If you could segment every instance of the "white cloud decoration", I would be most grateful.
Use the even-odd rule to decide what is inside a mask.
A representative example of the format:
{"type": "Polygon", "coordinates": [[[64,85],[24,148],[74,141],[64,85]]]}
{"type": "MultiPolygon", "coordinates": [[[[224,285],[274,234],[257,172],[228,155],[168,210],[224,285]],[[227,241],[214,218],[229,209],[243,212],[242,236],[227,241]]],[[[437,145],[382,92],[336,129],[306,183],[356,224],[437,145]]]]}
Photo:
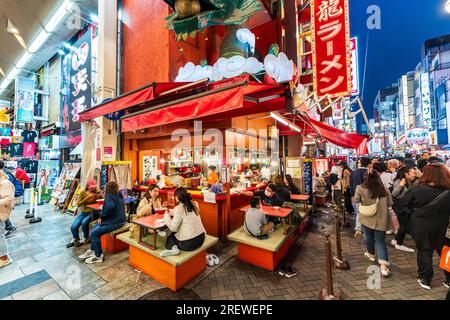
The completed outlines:
{"type": "Polygon", "coordinates": [[[193,82],[201,80],[206,78],[211,79],[212,73],[212,69],[214,69],[210,66],[205,66],[197,65],[197,66],[193,63],[192,62],[188,62],[185,66],[180,68],[178,72],[178,74],[175,80],[175,82],[193,82]]]}
{"type": "Polygon", "coordinates": [[[256,39],[255,34],[251,32],[248,28],[242,28],[244,29],[239,29],[236,33],[236,37],[238,41],[244,44],[248,44],[251,52],[254,53],[255,51],[256,43],[256,39]]]}
{"type": "Polygon", "coordinates": [[[245,73],[254,74],[264,70],[264,65],[255,58],[245,58],[241,56],[234,56],[230,58],[221,58],[215,63],[213,67],[212,76],[211,80],[216,81],[241,75],[245,73]]]}
{"type": "Polygon", "coordinates": [[[265,57],[264,62],[264,66],[267,73],[270,76],[277,82],[281,82],[288,81],[292,80],[294,75],[294,65],[292,60],[289,60],[287,56],[283,53],[279,53],[279,55],[277,56],[270,54],[265,57]]]}

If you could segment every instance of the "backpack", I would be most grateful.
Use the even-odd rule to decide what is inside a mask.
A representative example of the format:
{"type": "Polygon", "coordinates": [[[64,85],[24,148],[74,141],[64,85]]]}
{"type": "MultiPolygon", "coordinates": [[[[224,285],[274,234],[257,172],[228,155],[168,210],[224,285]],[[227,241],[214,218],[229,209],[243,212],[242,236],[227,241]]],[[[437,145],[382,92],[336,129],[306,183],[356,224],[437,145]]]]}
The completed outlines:
{"type": "Polygon", "coordinates": [[[15,197],[18,197],[23,196],[24,192],[24,190],[21,182],[17,179],[9,172],[4,171],[7,174],[10,181],[14,186],[15,188],[15,197]]]}
{"type": "Polygon", "coordinates": [[[328,184],[332,186],[336,184],[339,180],[339,179],[338,175],[337,175],[333,173],[331,173],[328,178],[328,184]]]}

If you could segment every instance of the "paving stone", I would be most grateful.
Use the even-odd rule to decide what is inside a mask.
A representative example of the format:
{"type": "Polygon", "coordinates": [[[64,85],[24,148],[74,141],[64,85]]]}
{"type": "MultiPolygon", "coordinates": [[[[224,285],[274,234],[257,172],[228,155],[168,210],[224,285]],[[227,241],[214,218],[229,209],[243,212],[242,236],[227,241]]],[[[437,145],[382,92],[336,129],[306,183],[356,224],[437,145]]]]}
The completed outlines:
{"type": "Polygon", "coordinates": [[[17,293],[13,294],[14,300],[38,300],[43,298],[61,289],[58,285],[54,280],[51,279],[36,285],[17,293]]]}

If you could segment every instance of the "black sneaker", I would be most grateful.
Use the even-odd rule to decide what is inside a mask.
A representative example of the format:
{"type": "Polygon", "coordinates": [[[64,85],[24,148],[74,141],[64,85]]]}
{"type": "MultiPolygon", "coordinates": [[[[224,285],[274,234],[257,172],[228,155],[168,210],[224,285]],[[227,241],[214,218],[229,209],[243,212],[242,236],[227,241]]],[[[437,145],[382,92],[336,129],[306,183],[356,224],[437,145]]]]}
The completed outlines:
{"type": "Polygon", "coordinates": [[[8,238],[14,234],[17,230],[18,229],[17,227],[13,227],[13,229],[7,231],[5,235],[6,238],[8,238]]]}
{"type": "Polygon", "coordinates": [[[447,289],[450,289],[450,281],[444,281],[443,284],[447,289]]]}
{"type": "Polygon", "coordinates": [[[29,219],[34,218],[34,211],[33,209],[33,213],[28,213],[25,215],[25,219],[29,219]]]}
{"type": "Polygon", "coordinates": [[[296,269],[292,267],[288,267],[286,270],[286,274],[285,275],[287,279],[288,277],[288,279],[293,277],[297,275],[297,271],[296,269]]]}
{"type": "Polygon", "coordinates": [[[71,248],[75,246],[75,247],[79,247],[83,244],[78,240],[73,240],[68,244],[67,243],[66,248],[71,248]]]}
{"type": "Polygon", "coordinates": [[[421,278],[417,279],[418,282],[422,288],[429,290],[431,290],[431,286],[429,282],[423,279],[419,279],[421,278]]]}
{"type": "Polygon", "coordinates": [[[284,265],[280,266],[279,271],[280,272],[278,272],[280,276],[285,276],[286,274],[286,267],[287,266],[284,265]]]}

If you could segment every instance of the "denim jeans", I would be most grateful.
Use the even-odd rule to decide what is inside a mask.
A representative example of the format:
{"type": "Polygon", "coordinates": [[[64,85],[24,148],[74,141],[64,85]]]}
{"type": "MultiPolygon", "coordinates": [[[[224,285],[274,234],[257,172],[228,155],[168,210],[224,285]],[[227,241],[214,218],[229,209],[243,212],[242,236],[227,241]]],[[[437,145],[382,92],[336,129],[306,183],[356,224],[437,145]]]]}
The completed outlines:
{"type": "Polygon", "coordinates": [[[100,225],[96,224],[93,229],[92,229],[90,234],[91,246],[91,250],[93,250],[94,251],[96,256],[99,257],[102,255],[101,238],[102,235],[109,233],[120,228],[125,224],[123,223],[119,223],[121,224],[104,225],[100,225]]]}
{"type": "Polygon", "coordinates": [[[359,203],[353,203],[354,210],[356,214],[355,227],[355,231],[362,231],[362,226],[360,222],[359,221],[359,203]]]}
{"type": "Polygon", "coordinates": [[[76,218],[71,227],[71,231],[74,239],[80,240],[79,239],[79,229],[81,225],[83,233],[85,239],[89,237],[89,224],[93,215],[90,213],[80,213],[76,218]]]}
{"type": "Polygon", "coordinates": [[[0,257],[6,256],[8,253],[7,244],[5,236],[6,231],[5,226],[5,222],[1,221],[0,222],[0,257]]]}
{"type": "Polygon", "coordinates": [[[5,222],[5,229],[6,231],[10,231],[14,229],[15,228],[14,224],[9,220],[11,219],[7,219],[5,222]]]}
{"type": "Polygon", "coordinates": [[[385,241],[386,232],[382,231],[374,230],[365,226],[363,226],[364,237],[366,244],[368,252],[372,255],[377,254],[379,262],[388,262],[388,254],[387,247],[385,241]]]}

